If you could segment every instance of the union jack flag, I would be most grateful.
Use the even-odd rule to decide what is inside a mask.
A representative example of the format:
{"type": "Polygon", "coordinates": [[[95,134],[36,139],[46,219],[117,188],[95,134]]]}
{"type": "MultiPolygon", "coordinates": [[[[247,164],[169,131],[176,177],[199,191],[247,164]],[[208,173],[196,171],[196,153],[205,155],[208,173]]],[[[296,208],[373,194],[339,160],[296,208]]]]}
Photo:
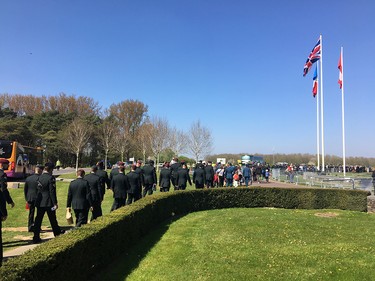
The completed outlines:
{"type": "Polygon", "coordinates": [[[320,38],[309,55],[304,66],[303,75],[304,77],[307,74],[313,64],[320,59],[321,55],[321,49],[320,38]]]}

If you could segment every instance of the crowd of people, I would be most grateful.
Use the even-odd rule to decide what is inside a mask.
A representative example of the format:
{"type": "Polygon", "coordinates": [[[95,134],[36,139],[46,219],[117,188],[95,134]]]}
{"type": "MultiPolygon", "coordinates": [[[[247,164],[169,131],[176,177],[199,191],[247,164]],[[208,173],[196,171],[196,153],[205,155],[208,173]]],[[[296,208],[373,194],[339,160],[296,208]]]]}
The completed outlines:
{"type": "MultiPolygon", "coordinates": [[[[91,221],[103,215],[101,204],[107,189],[111,189],[113,193],[113,202],[111,212],[123,206],[131,204],[141,198],[151,194],[159,188],[159,192],[169,192],[172,186],[174,190],[185,190],[188,185],[194,185],[196,189],[222,187],[234,187],[242,185],[248,186],[254,182],[268,181],[270,168],[261,164],[236,166],[229,163],[225,165],[218,163],[214,166],[211,162],[199,161],[191,171],[186,162],[174,158],[171,162],[164,162],[158,177],[153,160],[149,160],[144,163],[140,160],[130,167],[130,172],[125,173],[125,163],[119,161],[108,174],[102,161],[91,167],[87,175],[83,169],[79,169],[76,173],[77,178],[69,184],[66,209],[67,213],[71,215],[73,210],[75,217],[75,228],[88,223],[89,215],[91,210],[91,221]]],[[[40,234],[42,222],[46,212],[55,237],[64,233],[57,222],[56,211],[59,207],[56,192],[56,180],[52,174],[55,167],[53,163],[49,162],[42,166],[37,166],[34,174],[25,179],[24,195],[29,212],[28,217],[28,231],[33,233],[33,243],[41,242],[40,234]]],[[[14,208],[14,203],[7,188],[7,179],[5,171],[9,162],[5,159],[0,159],[0,213],[1,217],[0,224],[7,219],[7,213],[6,202],[14,208]]],[[[2,244],[1,244],[0,266],[3,257],[2,244]]],[[[0,243],[2,242],[1,231],[0,232],[0,243]]]]}

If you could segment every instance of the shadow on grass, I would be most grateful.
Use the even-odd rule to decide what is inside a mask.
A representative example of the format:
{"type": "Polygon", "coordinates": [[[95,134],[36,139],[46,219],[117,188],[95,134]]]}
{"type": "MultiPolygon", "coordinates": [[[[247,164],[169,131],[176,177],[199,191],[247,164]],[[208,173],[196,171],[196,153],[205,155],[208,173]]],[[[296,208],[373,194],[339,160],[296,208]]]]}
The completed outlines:
{"type": "MultiPolygon", "coordinates": [[[[152,248],[159,242],[162,237],[168,230],[171,224],[182,217],[182,216],[178,217],[175,217],[164,222],[159,225],[152,231],[148,234],[142,238],[132,247],[126,251],[123,255],[119,257],[115,260],[110,262],[107,267],[102,270],[101,273],[97,274],[93,277],[92,281],[99,281],[103,280],[110,281],[125,280],[130,273],[138,267],[141,262],[147,255],[152,248]]],[[[155,261],[155,266],[158,266],[157,261],[155,261]]]]}

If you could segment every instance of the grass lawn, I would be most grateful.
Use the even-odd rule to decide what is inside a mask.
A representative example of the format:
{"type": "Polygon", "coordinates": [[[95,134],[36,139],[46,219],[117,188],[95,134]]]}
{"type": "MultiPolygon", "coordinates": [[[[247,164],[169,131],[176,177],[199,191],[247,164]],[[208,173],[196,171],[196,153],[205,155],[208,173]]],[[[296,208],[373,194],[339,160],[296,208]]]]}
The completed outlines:
{"type": "Polygon", "coordinates": [[[96,280],[295,280],[375,280],[375,247],[372,238],[375,232],[375,216],[365,213],[334,210],[290,210],[266,209],[228,209],[198,212],[164,224],[144,238],[133,248],[115,262],[111,261],[109,267],[96,280]]]}

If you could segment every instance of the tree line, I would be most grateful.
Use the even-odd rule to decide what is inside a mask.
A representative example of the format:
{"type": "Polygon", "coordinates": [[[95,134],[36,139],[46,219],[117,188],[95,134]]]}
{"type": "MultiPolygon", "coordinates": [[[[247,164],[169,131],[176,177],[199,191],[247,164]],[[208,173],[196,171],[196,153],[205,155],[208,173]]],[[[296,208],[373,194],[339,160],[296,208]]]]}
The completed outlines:
{"type": "Polygon", "coordinates": [[[81,166],[92,165],[99,159],[103,159],[106,165],[109,159],[112,163],[118,160],[126,161],[131,157],[145,160],[152,157],[157,162],[170,161],[172,157],[183,155],[189,155],[193,157],[192,161],[197,161],[210,153],[213,145],[211,131],[198,120],[192,123],[188,132],[170,126],[167,119],[148,115],[148,106],[141,101],[129,99],[111,105],[103,110],[96,101],[89,97],[60,94],[56,96],[39,96],[15,94],[0,94],[0,139],[17,141],[26,146],[43,147],[45,159],[54,162],[59,159],[63,166],[81,166]]]}

